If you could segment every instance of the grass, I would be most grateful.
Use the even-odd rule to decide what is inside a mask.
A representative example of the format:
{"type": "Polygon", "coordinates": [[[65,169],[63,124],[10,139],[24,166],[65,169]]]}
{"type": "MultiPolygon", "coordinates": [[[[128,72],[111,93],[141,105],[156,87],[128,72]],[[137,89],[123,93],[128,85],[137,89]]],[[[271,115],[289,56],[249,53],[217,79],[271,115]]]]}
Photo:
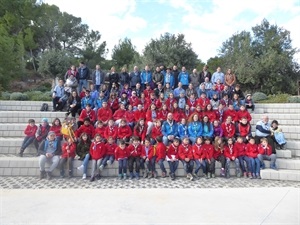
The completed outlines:
{"type": "Polygon", "coordinates": [[[257,102],[260,103],[288,103],[288,97],[292,96],[288,94],[278,94],[276,95],[269,95],[267,98],[267,99],[259,101],[257,102]]]}

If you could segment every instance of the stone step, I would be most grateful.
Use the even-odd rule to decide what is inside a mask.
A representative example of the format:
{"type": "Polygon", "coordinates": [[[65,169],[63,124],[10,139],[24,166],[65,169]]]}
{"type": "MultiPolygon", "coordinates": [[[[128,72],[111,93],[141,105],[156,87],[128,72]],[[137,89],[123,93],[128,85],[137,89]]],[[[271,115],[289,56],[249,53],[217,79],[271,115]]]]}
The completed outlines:
{"type": "MultiPolygon", "coordinates": [[[[281,127],[284,134],[286,138],[291,139],[300,139],[300,137],[299,126],[295,125],[289,125],[291,126],[284,125],[279,126],[281,127]]],[[[256,125],[254,124],[251,125],[251,130],[254,132],[256,129],[256,125]]]]}
{"type": "Polygon", "coordinates": [[[277,103],[269,104],[271,103],[264,104],[256,103],[255,106],[255,112],[257,108],[257,110],[259,110],[263,109],[264,111],[264,113],[300,113],[300,104],[298,103],[277,103]]]}
{"type": "Polygon", "coordinates": [[[287,143],[287,147],[290,151],[291,149],[292,155],[293,156],[300,157],[300,141],[294,140],[288,140],[287,143]]]}
{"type": "Polygon", "coordinates": [[[300,113],[298,114],[251,114],[252,118],[251,124],[256,124],[264,115],[268,115],[269,117],[269,121],[272,122],[273,120],[277,120],[280,126],[285,125],[300,125],[300,113]]]}
{"type": "Polygon", "coordinates": [[[271,169],[264,169],[266,170],[261,170],[261,177],[262,179],[273,180],[277,180],[294,181],[300,181],[300,171],[298,170],[280,170],[276,171],[271,169]]]}
{"type": "Polygon", "coordinates": [[[42,101],[6,101],[2,100],[1,102],[0,100],[0,111],[40,111],[40,109],[43,103],[47,103],[49,107],[48,111],[49,110],[50,112],[53,108],[52,107],[52,102],[42,101]]]}
{"type": "Polygon", "coordinates": [[[27,124],[29,119],[33,119],[37,122],[35,123],[38,124],[41,122],[42,118],[47,118],[50,124],[55,118],[59,118],[62,122],[64,120],[65,116],[65,112],[43,112],[23,111],[25,112],[17,111],[3,111],[1,112],[0,113],[0,123],[25,123],[27,124]]]}

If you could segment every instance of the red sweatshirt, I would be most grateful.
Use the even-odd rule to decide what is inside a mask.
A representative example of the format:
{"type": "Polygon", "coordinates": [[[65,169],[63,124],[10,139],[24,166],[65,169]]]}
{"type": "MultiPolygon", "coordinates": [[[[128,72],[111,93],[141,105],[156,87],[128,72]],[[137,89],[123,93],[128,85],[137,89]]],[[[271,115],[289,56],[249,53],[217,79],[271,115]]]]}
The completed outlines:
{"type": "Polygon", "coordinates": [[[61,157],[64,158],[69,158],[67,157],[74,158],[76,154],[75,155],[76,149],[76,144],[74,143],[69,144],[68,142],[64,142],[62,146],[62,153],[61,157]],[[69,154],[67,151],[67,147],[69,147],[69,152],[70,150],[69,154]]]}
{"type": "Polygon", "coordinates": [[[234,148],[237,153],[238,158],[240,156],[245,156],[246,154],[246,145],[245,143],[241,143],[238,142],[234,143],[234,148]]]}
{"type": "Polygon", "coordinates": [[[27,136],[31,137],[35,137],[35,135],[37,131],[38,127],[36,125],[32,126],[31,125],[27,125],[24,131],[24,134],[27,136]]]}
{"type": "Polygon", "coordinates": [[[126,110],[120,109],[118,109],[118,111],[117,109],[113,115],[114,122],[115,120],[116,122],[116,120],[124,118],[124,116],[126,112],[126,110]]]}
{"type": "Polygon", "coordinates": [[[98,120],[103,121],[101,122],[105,122],[112,118],[112,110],[108,107],[102,108],[104,107],[100,108],[99,108],[97,112],[97,116],[98,120]]]}
{"type": "Polygon", "coordinates": [[[105,127],[100,127],[102,128],[97,127],[95,130],[95,134],[100,134],[100,136],[104,138],[105,131],[105,127]]]}
{"type": "Polygon", "coordinates": [[[63,136],[61,132],[61,128],[62,126],[61,125],[57,126],[55,125],[53,125],[51,126],[49,131],[51,131],[55,132],[56,137],[62,137],[63,136]]]}
{"type": "Polygon", "coordinates": [[[250,114],[247,110],[239,110],[236,115],[236,121],[240,121],[244,116],[246,118],[249,123],[252,119],[252,118],[250,114]]]}
{"type": "Polygon", "coordinates": [[[225,146],[224,150],[224,154],[226,158],[232,159],[232,157],[233,157],[237,158],[238,154],[238,153],[234,147],[233,143],[232,145],[225,146]]]}
{"type": "Polygon", "coordinates": [[[142,109],[141,111],[137,110],[134,112],[135,121],[137,122],[141,119],[145,119],[146,117],[146,115],[144,111],[142,109]]]}
{"type": "Polygon", "coordinates": [[[128,138],[132,136],[132,132],[131,128],[127,125],[123,126],[119,126],[118,129],[117,134],[117,138],[121,139],[126,138],[128,138]]]}
{"type": "Polygon", "coordinates": [[[103,158],[105,156],[106,152],[106,147],[104,143],[102,142],[95,142],[95,141],[91,143],[90,149],[90,153],[91,159],[97,160],[103,158]]]}
{"type": "Polygon", "coordinates": [[[133,107],[137,107],[138,105],[139,103],[140,105],[140,101],[138,97],[136,96],[131,96],[129,99],[130,106],[131,104],[133,107]]]}
{"type": "Polygon", "coordinates": [[[223,119],[222,117],[223,121],[226,121],[227,117],[230,116],[232,117],[232,121],[236,122],[237,120],[237,113],[234,109],[232,110],[229,109],[225,110],[223,114],[223,119]]]}
{"type": "Polygon", "coordinates": [[[153,146],[149,146],[148,153],[147,155],[146,148],[143,144],[142,147],[141,157],[145,157],[149,159],[150,160],[154,157],[156,153],[154,148],[153,146]]]}
{"type": "Polygon", "coordinates": [[[114,143],[112,144],[107,143],[105,144],[106,148],[106,155],[115,155],[115,151],[118,146],[114,143]]]}
{"type": "Polygon", "coordinates": [[[157,155],[156,162],[157,162],[161,159],[165,159],[166,157],[166,150],[167,150],[166,146],[162,143],[158,143],[156,146],[156,157],[157,155]]]}
{"type": "Polygon", "coordinates": [[[95,111],[91,109],[92,110],[88,111],[85,109],[84,108],[81,112],[78,120],[83,122],[85,118],[89,117],[88,118],[90,119],[91,123],[94,123],[96,120],[96,116],[95,111]]]}
{"type": "Polygon", "coordinates": [[[108,107],[112,109],[112,111],[116,111],[119,107],[119,104],[118,99],[109,99],[107,103],[108,103],[108,107]]]}
{"type": "Polygon", "coordinates": [[[137,145],[131,144],[128,146],[128,152],[129,156],[134,157],[140,157],[142,152],[142,145],[140,144],[137,145]]]}
{"type": "Polygon", "coordinates": [[[161,126],[157,127],[159,126],[153,126],[151,133],[151,138],[155,139],[159,136],[163,136],[162,133],[162,127],[161,126]]]}
{"type": "Polygon", "coordinates": [[[128,151],[126,146],[124,149],[122,149],[118,146],[115,151],[115,159],[118,160],[126,158],[128,158],[128,154],[129,156],[128,151]]]}
{"type": "Polygon", "coordinates": [[[75,131],[75,135],[77,138],[81,136],[81,134],[85,132],[90,138],[93,138],[95,134],[95,130],[93,125],[91,125],[91,124],[87,126],[83,124],[84,125],[82,125],[75,131]]]}
{"type": "Polygon", "coordinates": [[[224,155],[224,147],[222,150],[221,147],[218,147],[217,150],[214,146],[214,150],[213,155],[214,159],[217,159],[220,155],[224,155]]]}
{"type": "Polygon", "coordinates": [[[168,98],[165,103],[167,105],[167,109],[170,111],[172,111],[173,107],[173,103],[177,102],[178,101],[174,98],[168,98]]]}
{"type": "Polygon", "coordinates": [[[221,125],[221,127],[223,131],[223,136],[229,138],[234,137],[235,133],[235,125],[232,123],[228,124],[225,122],[224,121],[221,125]]]}
{"type": "Polygon", "coordinates": [[[156,120],[157,118],[158,120],[158,112],[155,110],[154,109],[156,116],[156,118],[152,118],[152,110],[148,109],[150,110],[147,110],[146,115],[145,113],[146,122],[152,122],[156,120]]]}
{"type": "Polygon", "coordinates": [[[161,120],[166,121],[167,119],[168,110],[163,110],[161,109],[158,113],[158,118],[161,120]]]}
{"type": "Polygon", "coordinates": [[[266,155],[270,156],[272,153],[272,149],[271,145],[268,144],[267,146],[264,146],[261,144],[258,145],[258,150],[259,154],[266,155]]]}
{"type": "Polygon", "coordinates": [[[206,116],[208,116],[209,121],[212,123],[213,123],[213,121],[217,119],[216,112],[212,110],[208,111],[203,112],[203,117],[206,116]]]}
{"type": "Polygon", "coordinates": [[[182,144],[178,147],[178,151],[179,159],[184,160],[186,159],[184,158],[189,158],[191,161],[193,158],[193,153],[192,146],[190,144],[186,145],[182,144]]]}
{"type": "Polygon", "coordinates": [[[117,138],[118,130],[119,129],[115,126],[110,127],[112,126],[110,126],[107,126],[105,129],[104,136],[107,140],[109,137],[113,137],[115,139],[117,138]]]}
{"type": "Polygon", "coordinates": [[[167,151],[167,155],[166,153],[167,160],[169,160],[169,161],[174,158],[175,159],[179,160],[177,159],[179,158],[178,153],[178,146],[176,146],[173,144],[172,144],[168,147],[167,151]]]}
{"type": "Polygon", "coordinates": [[[207,105],[211,103],[210,102],[209,98],[202,98],[200,97],[197,101],[197,105],[200,105],[201,110],[204,111],[207,105]]]}
{"type": "Polygon", "coordinates": [[[147,130],[147,126],[146,124],[142,127],[143,128],[139,127],[139,130],[135,127],[133,132],[135,136],[138,136],[143,142],[145,139],[147,130]]]}
{"type": "Polygon", "coordinates": [[[201,159],[212,159],[213,157],[214,152],[214,148],[212,144],[204,144],[201,146],[202,154],[201,159]]]}
{"type": "Polygon", "coordinates": [[[246,125],[244,125],[240,123],[238,123],[237,128],[237,132],[239,132],[239,136],[244,137],[249,136],[247,135],[251,134],[251,126],[248,122],[246,125]]]}
{"type": "Polygon", "coordinates": [[[258,154],[258,149],[256,144],[252,144],[248,143],[246,146],[246,156],[247,156],[251,158],[256,158],[258,154]]]}
{"type": "Polygon", "coordinates": [[[124,115],[124,117],[128,123],[131,123],[135,121],[134,112],[133,111],[129,111],[127,110],[124,115]]]}
{"type": "Polygon", "coordinates": [[[193,152],[193,156],[195,160],[199,160],[201,157],[203,153],[201,148],[202,146],[203,145],[199,145],[196,143],[192,146],[193,152]]]}

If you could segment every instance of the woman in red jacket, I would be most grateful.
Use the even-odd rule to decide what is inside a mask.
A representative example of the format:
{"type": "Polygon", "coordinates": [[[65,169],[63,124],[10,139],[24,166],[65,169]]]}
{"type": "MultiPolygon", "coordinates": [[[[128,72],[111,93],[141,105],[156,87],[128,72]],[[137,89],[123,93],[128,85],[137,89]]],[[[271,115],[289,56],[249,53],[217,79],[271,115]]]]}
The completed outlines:
{"type": "Polygon", "coordinates": [[[115,153],[115,158],[118,162],[119,166],[118,167],[119,174],[118,175],[118,179],[127,179],[127,164],[128,154],[128,150],[126,146],[124,141],[122,139],[119,143],[119,146],[116,148],[115,153]]]}
{"type": "Polygon", "coordinates": [[[257,159],[258,153],[258,149],[256,143],[255,145],[255,140],[252,136],[249,140],[249,142],[246,146],[246,158],[249,169],[248,177],[252,179],[256,179],[254,178],[260,179],[260,162],[258,158],[257,159]]]}
{"type": "Polygon", "coordinates": [[[241,173],[240,168],[239,161],[237,157],[238,155],[238,153],[234,147],[233,140],[232,138],[229,138],[227,142],[227,144],[224,149],[224,154],[226,158],[226,168],[225,166],[226,172],[226,178],[230,178],[230,163],[232,160],[235,164],[236,174],[239,179],[241,177],[241,173]]]}
{"type": "Polygon", "coordinates": [[[193,158],[193,152],[192,147],[189,143],[190,141],[188,137],[185,137],[183,140],[181,145],[179,146],[178,151],[179,159],[180,159],[187,174],[187,179],[191,180],[191,182],[194,178],[192,174],[193,172],[193,167],[194,163],[193,158]]]}
{"type": "Polygon", "coordinates": [[[63,178],[65,174],[65,169],[64,171],[65,164],[69,164],[67,165],[68,171],[68,178],[74,177],[73,176],[73,163],[76,153],[76,145],[72,140],[72,138],[68,138],[67,142],[63,143],[62,148],[62,154],[60,157],[59,165],[58,168],[60,168],[60,177],[63,178]]]}
{"type": "Polygon", "coordinates": [[[135,126],[133,132],[134,136],[136,136],[140,138],[142,144],[144,141],[146,136],[147,128],[147,124],[146,126],[145,121],[144,119],[140,119],[136,125],[135,126]]]}
{"type": "Polygon", "coordinates": [[[93,182],[96,178],[100,178],[100,172],[99,168],[104,157],[106,153],[106,148],[105,143],[101,142],[101,136],[98,134],[96,134],[92,143],[90,147],[90,156],[92,160],[92,166],[91,177],[90,181],[93,182]]]}
{"type": "Polygon", "coordinates": [[[177,169],[179,164],[178,147],[180,143],[178,142],[180,142],[178,138],[176,138],[172,141],[174,142],[168,147],[166,158],[167,162],[169,163],[170,173],[171,180],[175,180],[175,173],[177,169]]]}

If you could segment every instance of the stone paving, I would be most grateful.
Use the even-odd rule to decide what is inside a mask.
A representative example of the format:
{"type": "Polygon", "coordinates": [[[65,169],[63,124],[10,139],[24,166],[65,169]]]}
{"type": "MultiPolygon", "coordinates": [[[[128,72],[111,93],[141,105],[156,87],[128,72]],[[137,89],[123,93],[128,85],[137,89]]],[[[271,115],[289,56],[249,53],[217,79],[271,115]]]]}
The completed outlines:
{"type": "Polygon", "coordinates": [[[287,181],[262,180],[243,178],[231,178],[227,179],[218,177],[213,179],[207,179],[201,178],[197,180],[190,181],[183,177],[178,178],[174,181],[171,181],[170,178],[144,179],[137,180],[135,179],[119,180],[113,177],[108,177],[102,178],[91,183],[89,179],[83,180],[78,177],[69,179],[67,178],[54,178],[50,180],[45,179],[41,180],[37,177],[29,177],[0,177],[0,189],[150,189],[186,189],[209,188],[252,188],[250,187],[259,188],[288,187],[300,188],[300,182],[287,181]]]}

